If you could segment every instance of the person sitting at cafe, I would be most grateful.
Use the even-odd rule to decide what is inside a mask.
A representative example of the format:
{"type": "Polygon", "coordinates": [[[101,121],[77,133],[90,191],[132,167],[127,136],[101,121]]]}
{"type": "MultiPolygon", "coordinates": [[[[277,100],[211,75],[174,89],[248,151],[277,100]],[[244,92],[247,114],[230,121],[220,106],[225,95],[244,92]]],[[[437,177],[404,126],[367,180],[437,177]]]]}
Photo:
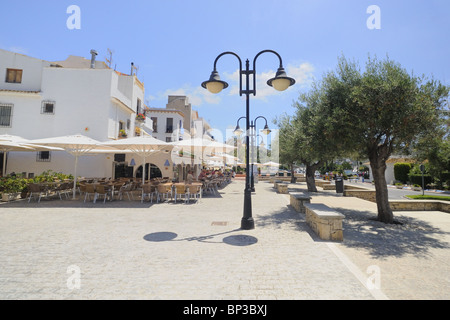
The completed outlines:
{"type": "Polygon", "coordinates": [[[194,180],[193,172],[194,171],[190,170],[187,175],[186,179],[186,183],[188,184],[192,184],[194,180]]]}
{"type": "Polygon", "coordinates": [[[207,176],[205,168],[204,170],[203,168],[198,177],[198,180],[203,181],[201,180],[205,180],[207,176]]]}

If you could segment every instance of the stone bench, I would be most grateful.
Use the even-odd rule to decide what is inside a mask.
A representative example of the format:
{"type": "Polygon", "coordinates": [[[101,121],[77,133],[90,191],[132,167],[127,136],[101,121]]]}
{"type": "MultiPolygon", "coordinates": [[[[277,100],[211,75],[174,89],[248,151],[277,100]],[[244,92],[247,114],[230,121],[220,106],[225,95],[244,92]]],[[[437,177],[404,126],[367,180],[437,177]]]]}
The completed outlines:
{"type": "Polygon", "coordinates": [[[281,194],[286,194],[290,193],[288,191],[288,184],[286,183],[278,183],[277,186],[277,192],[281,194]]]}
{"type": "Polygon", "coordinates": [[[273,181],[274,185],[274,188],[277,189],[278,189],[278,185],[279,183],[283,183],[283,181],[281,180],[275,180],[273,181]]]}
{"type": "Polygon", "coordinates": [[[306,213],[306,221],[313,231],[318,235],[320,239],[325,240],[343,241],[343,226],[342,226],[344,215],[327,206],[323,204],[311,203],[305,203],[304,205],[306,213]]]}
{"type": "Polygon", "coordinates": [[[306,203],[310,203],[311,197],[301,192],[290,192],[290,204],[296,211],[301,213],[305,213],[305,209],[304,204],[306,203]]]}
{"type": "Polygon", "coordinates": [[[331,184],[330,181],[322,180],[315,180],[315,182],[316,186],[321,187],[324,185],[329,185],[331,184]]]}

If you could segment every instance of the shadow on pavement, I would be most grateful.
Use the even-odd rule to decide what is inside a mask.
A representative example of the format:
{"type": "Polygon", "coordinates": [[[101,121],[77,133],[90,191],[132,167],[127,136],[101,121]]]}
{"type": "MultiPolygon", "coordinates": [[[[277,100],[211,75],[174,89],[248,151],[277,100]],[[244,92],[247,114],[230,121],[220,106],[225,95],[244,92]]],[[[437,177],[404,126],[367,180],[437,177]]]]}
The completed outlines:
{"type": "Polygon", "coordinates": [[[389,256],[401,257],[405,255],[412,255],[418,257],[422,257],[427,256],[430,248],[445,249],[450,248],[449,243],[439,240],[440,235],[448,234],[448,232],[439,228],[433,226],[425,221],[411,217],[405,216],[395,216],[395,219],[402,224],[387,224],[374,220],[377,216],[372,212],[335,207],[336,210],[345,215],[343,224],[344,234],[344,240],[343,245],[350,248],[364,249],[372,256],[376,258],[391,257],[389,256]]]}
{"type": "Polygon", "coordinates": [[[224,243],[229,245],[238,246],[247,246],[252,245],[258,242],[257,238],[253,236],[245,235],[241,234],[228,236],[224,238],[220,241],[215,240],[215,237],[235,232],[242,231],[241,229],[235,229],[228,231],[208,235],[200,236],[196,236],[178,239],[177,240],[178,234],[171,232],[167,232],[167,231],[151,233],[144,236],[143,239],[147,241],[154,242],[177,241],[195,241],[207,243],[218,243],[216,244],[224,243]]]}

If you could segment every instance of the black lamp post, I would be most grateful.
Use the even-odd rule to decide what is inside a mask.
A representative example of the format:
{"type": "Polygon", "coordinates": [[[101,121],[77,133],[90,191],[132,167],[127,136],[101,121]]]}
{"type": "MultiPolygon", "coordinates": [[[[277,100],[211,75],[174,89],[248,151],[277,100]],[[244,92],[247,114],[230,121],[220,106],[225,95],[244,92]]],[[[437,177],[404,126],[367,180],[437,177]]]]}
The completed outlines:
{"type": "MultiPolygon", "coordinates": [[[[209,79],[201,84],[203,88],[207,89],[212,93],[218,93],[229,86],[226,82],[221,80],[216,67],[218,60],[223,56],[229,54],[235,56],[239,62],[239,93],[241,97],[244,93],[246,96],[246,129],[248,134],[250,127],[250,115],[249,108],[250,94],[256,95],[256,59],[262,54],[268,52],[275,54],[279,59],[280,64],[275,76],[267,81],[268,85],[273,87],[279,91],[283,91],[294,84],[295,84],[295,80],[287,76],[282,64],[281,56],[276,52],[272,50],[263,50],[256,55],[253,61],[253,70],[250,70],[249,61],[247,58],[246,63],[246,69],[242,70],[242,62],[240,58],[236,53],[229,51],[219,54],[214,61],[213,70],[209,79]],[[245,75],[246,86],[244,91],[242,88],[242,76],[245,75]],[[253,75],[253,89],[250,89],[250,75],[253,75]]],[[[252,216],[251,193],[249,155],[249,136],[247,133],[246,138],[246,180],[244,194],[244,210],[241,222],[241,228],[245,230],[255,229],[254,221],[252,216]]]]}
{"type": "MultiPolygon", "coordinates": [[[[248,135],[249,133],[252,137],[252,149],[254,146],[253,139],[255,138],[256,139],[257,134],[256,125],[256,121],[260,118],[264,119],[265,121],[265,125],[263,130],[261,131],[266,135],[268,135],[271,131],[268,126],[266,117],[261,116],[257,116],[254,121],[251,121],[250,126],[252,132],[251,133],[247,132],[248,135]]],[[[254,180],[254,163],[253,158],[252,156],[251,173],[251,191],[255,193],[254,180]]],[[[237,124],[235,129],[234,132],[235,134],[239,135],[243,132],[241,128],[240,130],[239,123],[239,121],[244,118],[246,118],[244,115],[237,120],[237,124]]]]}

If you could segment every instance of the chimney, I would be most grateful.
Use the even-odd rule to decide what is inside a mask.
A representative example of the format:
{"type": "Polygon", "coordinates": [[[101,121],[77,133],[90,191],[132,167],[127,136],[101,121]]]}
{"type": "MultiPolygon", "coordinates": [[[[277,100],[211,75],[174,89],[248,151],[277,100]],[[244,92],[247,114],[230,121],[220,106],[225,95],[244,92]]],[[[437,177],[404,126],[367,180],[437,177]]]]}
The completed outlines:
{"type": "Polygon", "coordinates": [[[99,53],[95,50],[93,49],[90,51],[91,55],[91,64],[90,68],[93,69],[95,69],[95,61],[96,57],[98,54],[99,53]]]}
{"type": "Polygon", "coordinates": [[[134,71],[134,64],[135,63],[131,62],[131,77],[133,75],[134,71]]]}

